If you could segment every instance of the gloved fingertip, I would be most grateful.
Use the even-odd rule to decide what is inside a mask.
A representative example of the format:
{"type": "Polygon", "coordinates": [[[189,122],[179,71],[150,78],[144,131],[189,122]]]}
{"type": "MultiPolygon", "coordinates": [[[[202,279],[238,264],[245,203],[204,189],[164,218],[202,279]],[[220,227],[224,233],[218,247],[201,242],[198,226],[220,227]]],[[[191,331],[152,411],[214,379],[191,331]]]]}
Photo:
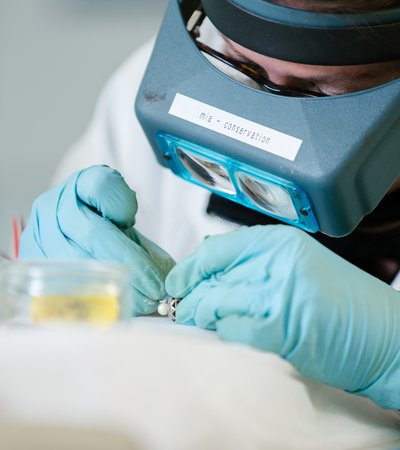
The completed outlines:
{"type": "Polygon", "coordinates": [[[167,294],[173,297],[178,298],[182,298],[186,296],[190,291],[190,286],[188,286],[180,268],[179,263],[172,268],[166,277],[165,282],[165,287],[167,294]]]}
{"type": "Polygon", "coordinates": [[[142,294],[137,291],[134,296],[132,315],[135,316],[146,315],[154,313],[158,309],[159,302],[155,300],[151,300],[142,294]]]}
{"type": "Polygon", "coordinates": [[[176,323],[178,324],[195,326],[196,325],[193,317],[193,311],[190,309],[186,308],[180,303],[177,308],[176,313],[176,323]]]}
{"type": "Polygon", "coordinates": [[[150,302],[156,302],[157,304],[155,308],[157,310],[158,302],[167,295],[166,291],[165,291],[163,283],[160,282],[160,284],[154,284],[150,285],[148,282],[146,286],[139,286],[137,282],[135,285],[136,289],[140,289],[141,294],[146,301],[146,305],[147,304],[151,305],[153,303],[150,302]]]}
{"type": "Polygon", "coordinates": [[[196,324],[193,319],[180,319],[176,318],[176,323],[180,325],[196,326],[196,324]]]}

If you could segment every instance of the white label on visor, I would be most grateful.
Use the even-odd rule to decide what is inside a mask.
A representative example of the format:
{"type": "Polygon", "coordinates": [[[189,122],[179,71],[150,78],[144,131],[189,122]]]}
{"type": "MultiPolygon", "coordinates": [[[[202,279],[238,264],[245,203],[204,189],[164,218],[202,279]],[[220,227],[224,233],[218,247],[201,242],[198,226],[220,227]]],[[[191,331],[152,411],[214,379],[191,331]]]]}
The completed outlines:
{"type": "Polygon", "coordinates": [[[297,154],[303,141],[294,137],[267,127],[214,107],[181,94],[177,93],[169,110],[169,114],[242,142],[287,159],[293,161],[297,154]]]}

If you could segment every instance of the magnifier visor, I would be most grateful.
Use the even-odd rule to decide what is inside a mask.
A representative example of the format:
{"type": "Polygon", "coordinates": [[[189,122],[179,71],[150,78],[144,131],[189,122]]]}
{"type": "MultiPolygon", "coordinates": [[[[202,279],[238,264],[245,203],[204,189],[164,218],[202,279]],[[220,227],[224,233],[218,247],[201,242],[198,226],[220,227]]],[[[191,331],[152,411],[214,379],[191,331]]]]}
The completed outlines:
{"type": "MultiPolygon", "coordinates": [[[[279,86],[275,92],[267,81],[256,77],[267,73],[250,72],[248,61],[231,61],[229,67],[226,56],[233,56],[213,41],[213,33],[206,35],[206,29],[197,30],[201,13],[193,14],[201,5],[207,17],[217,30],[234,42],[257,53],[256,43],[263,44],[258,53],[285,61],[325,65],[352,65],[374,63],[399,58],[400,9],[388,10],[377,16],[373,13],[347,14],[323,14],[275,5],[265,0],[170,0],[168,7],[136,100],[135,107],[138,119],[160,164],[187,180],[235,202],[309,231],[319,231],[329,236],[339,237],[349,234],[367,214],[374,210],[400,173],[399,145],[400,133],[400,79],[346,94],[314,98],[292,94],[292,86],[279,86]],[[207,58],[218,60],[217,51],[223,52],[221,64],[264,86],[260,90],[234,80],[207,58]],[[232,16],[220,13],[234,8],[238,22],[245,24],[249,33],[231,23],[232,16]],[[240,38],[251,38],[251,42],[241,42],[240,38]],[[200,49],[199,42],[210,47],[200,49]],[[382,52],[382,42],[388,51],[382,52]],[[195,34],[201,30],[200,39],[195,34]]],[[[309,87],[300,80],[298,87],[309,87]]]]}
{"type": "Polygon", "coordinates": [[[292,183],[248,165],[239,162],[207,148],[165,133],[158,133],[157,139],[164,152],[164,156],[170,161],[170,167],[174,173],[188,181],[208,189],[217,194],[256,210],[273,216],[278,219],[312,232],[318,231],[318,227],[309,202],[306,195],[302,189],[292,183]]]}

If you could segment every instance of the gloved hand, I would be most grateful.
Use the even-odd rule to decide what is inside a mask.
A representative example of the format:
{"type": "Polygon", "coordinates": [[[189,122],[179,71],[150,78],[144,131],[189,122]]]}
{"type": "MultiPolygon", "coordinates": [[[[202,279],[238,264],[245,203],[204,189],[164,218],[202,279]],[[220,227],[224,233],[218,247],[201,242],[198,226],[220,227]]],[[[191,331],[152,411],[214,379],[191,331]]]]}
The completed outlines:
{"type": "Polygon", "coordinates": [[[330,385],[368,397],[384,408],[400,409],[400,293],[331,252],[301,230],[282,225],[242,228],[228,234],[211,237],[205,240],[190,257],[177,265],[167,276],[166,287],[168,294],[182,299],[177,309],[177,322],[216,330],[222,339],[246,343],[263,350],[277,353],[289,361],[304,375],[330,385]]]}
{"type": "Polygon", "coordinates": [[[156,301],[165,296],[164,280],[166,275],[174,265],[172,258],[155,244],[137,232],[133,227],[137,210],[136,195],[127,185],[121,175],[116,171],[106,166],[94,166],[74,173],[62,184],[44,193],[34,203],[30,219],[21,237],[20,250],[20,258],[91,258],[121,262],[132,268],[132,284],[134,292],[134,314],[146,314],[155,311],[158,305],[156,301]]]}

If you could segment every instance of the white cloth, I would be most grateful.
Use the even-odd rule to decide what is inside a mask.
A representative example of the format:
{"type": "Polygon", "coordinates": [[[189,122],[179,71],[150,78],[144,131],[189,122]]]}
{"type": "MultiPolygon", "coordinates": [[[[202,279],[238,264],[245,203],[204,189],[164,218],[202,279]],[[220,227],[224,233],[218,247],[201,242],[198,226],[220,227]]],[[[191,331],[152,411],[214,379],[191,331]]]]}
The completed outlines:
{"type": "MultiPolygon", "coordinates": [[[[165,317],[133,318],[132,327],[97,333],[81,330],[23,330],[16,333],[0,333],[0,422],[26,424],[39,427],[101,430],[120,434],[139,444],[140,450],[248,450],[263,449],[284,450],[391,449],[400,446],[400,429],[396,428],[392,412],[383,411],[366,399],[348,394],[302,377],[286,362],[278,357],[243,346],[220,342],[214,333],[174,324],[165,317]]],[[[36,447],[42,450],[53,450],[58,447],[36,447]]]]}

